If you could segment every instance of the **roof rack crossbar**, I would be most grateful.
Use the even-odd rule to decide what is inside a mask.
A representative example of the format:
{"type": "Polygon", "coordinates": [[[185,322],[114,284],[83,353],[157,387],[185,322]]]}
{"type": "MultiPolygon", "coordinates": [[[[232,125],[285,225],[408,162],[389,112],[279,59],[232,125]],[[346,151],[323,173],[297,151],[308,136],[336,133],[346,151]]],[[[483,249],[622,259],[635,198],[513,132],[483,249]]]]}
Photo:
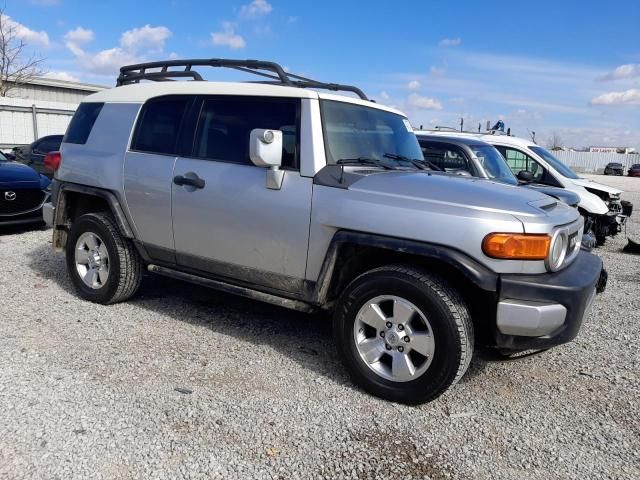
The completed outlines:
{"type": "Polygon", "coordinates": [[[255,60],[211,59],[168,60],[144,63],[125,66],[120,69],[120,74],[117,80],[116,87],[140,82],[141,80],[162,81],[170,81],[175,78],[190,78],[196,81],[204,81],[203,77],[197,72],[191,69],[195,66],[206,66],[222,68],[228,68],[268,78],[273,81],[271,83],[302,88],[314,88],[335,91],[345,91],[354,93],[364,100],[369,100],[362,90],[355,86],[322,82],[286,72],[280,65],[274,62],[255,60]],[[160,69],[149,73],[150,69],[160,69]],[[171,67],[182,69],[170,70],[171,67]]]}

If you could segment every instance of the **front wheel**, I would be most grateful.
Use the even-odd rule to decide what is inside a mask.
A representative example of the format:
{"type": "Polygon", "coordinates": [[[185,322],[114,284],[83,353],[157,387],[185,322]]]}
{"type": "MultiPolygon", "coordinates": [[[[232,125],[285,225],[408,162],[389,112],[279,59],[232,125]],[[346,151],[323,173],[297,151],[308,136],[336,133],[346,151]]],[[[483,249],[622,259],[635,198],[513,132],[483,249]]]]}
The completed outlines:
{"type": "Polygon", "coordinates": [[[354,382],[370,393],[389,400],[411,404],[421,403],[435,399],[463,376],[471,360],[473,349],[473,328],[468,308],[456,290],[440,277],[429,272],[402,265],[391,265],[372,270],[358,277],[348,285],[338,302],[334,316],[334,335],[340,355],[354,382]]]}

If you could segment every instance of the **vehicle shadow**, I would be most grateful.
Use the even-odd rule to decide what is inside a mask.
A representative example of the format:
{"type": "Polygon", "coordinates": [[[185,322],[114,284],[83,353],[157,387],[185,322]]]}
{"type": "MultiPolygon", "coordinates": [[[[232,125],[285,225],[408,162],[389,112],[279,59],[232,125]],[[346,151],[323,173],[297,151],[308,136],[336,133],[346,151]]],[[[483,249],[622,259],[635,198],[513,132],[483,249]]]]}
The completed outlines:
{"type": "MultiPolygon", "coordinates": [[[[203,327],[215,332],[258,345],[267,345],[296,362],[301,366],[327,378],[333,382],[355,389],[340,361],[333,343],[331,331],[331,320],[328,313],[306,314],[188,283],[151,274],[146,274],[142,286],[136,297],[128,302],[146,310],[151,314],[168,315],[177,321],[203,327]]],[[[64,255],[53,251],[50,247],[42,245],[30,251],[30,268],[44,279],[54,282],[67,293],[76,295],[67,273],[64,255]]],[[[461,383],[469,382],[484,371],[488,363],[500,360],[484,349],[477,349],[471,364],[461,383]]]]}

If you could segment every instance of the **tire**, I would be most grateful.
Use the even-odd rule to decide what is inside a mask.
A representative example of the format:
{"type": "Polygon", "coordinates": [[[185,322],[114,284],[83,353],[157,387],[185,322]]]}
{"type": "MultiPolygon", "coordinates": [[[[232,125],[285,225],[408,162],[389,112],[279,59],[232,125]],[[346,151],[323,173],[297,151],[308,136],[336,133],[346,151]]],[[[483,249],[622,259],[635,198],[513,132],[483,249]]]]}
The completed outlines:
{"type": "Polygon", "coordinates": [[[131,298],[137,291],[142,281],[142,262],[131,240],[123,237],[110,214],[102,212],[83,214],[72,224],[66,245],[66,258],[67,268],[73,284],[77,292],[83,299],[100,304],[111,304],[121,302],[131,298]],[[90,270],[89,265],[79,265],[77,255],[82,256],[82,252],[77,254],[81,250],[78,242],[82,243],[85,250],[88,246],[84,239],[88,240],[93,237],[99,251],[107,255],[100,255],[100,268],[96,268],[95,258],[93,268],[101,272],[95,276],[95,281],[93,287],[88,285],[81,275],[80,271],[90,270]]]}
{"type": "Polygon", "coordinates": [[[369,271],[359,276],[348,285],[339,299],[334,314],[333,327],[335,340],[339,354],[354,382],[369,393],[388,400],[409,404],[417,404],[434,400],[460,379],[468,368],[473,352],[474,335],[472,321],[468,308],[457,291],[442,278],[430,272],[403,265],[389,265],[369,271]],[[431,333],[433,341],[431,355],[426,355],[427,363],[420,363],[423,357],[413,351],[410,342],[389,348],[397,336],[392,333],[401,328],[396,323],[396,318],[401,319],[402,315],[396,313],[395,309],[408,311],[408,306],[415,307],[417,311],[405,325],[404,330],[420,336],[416,322],[423,323],[422,317],[426,318],[428,326],[422,333],[431,333]],[[405,356],[410,357],[415,370],[415,376],[408,375],[403,378],[393,375],[393,366],[400,354],[401,345],[405,356]],[[384,343],[382,357],[370,365],[361,352],[364,344],[380,346],[378,340],[384,343]],[[376,312],[384,310],[386,317],[378,327],[383,331],[387,328],[384,340],[377,337],[383,334],[361,319],[371,319],[366,313],[370,310],[376,312]],[[389,330],[386,321],[391,321],[393,327],[389,330]],[[388,300],[388,296],[398,300],[388,300]],[[380,302],[376,309],[375,302],[380,302]]]}

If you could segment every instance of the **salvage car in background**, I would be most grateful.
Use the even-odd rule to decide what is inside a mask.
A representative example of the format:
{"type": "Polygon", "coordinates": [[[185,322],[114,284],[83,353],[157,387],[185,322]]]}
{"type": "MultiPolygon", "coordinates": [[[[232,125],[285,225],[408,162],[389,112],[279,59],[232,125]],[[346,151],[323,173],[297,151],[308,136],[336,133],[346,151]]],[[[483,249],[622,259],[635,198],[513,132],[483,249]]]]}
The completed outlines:
{"type": "Polygon", "coordinates": [[[628,176],[635,177],[640,177],[640,164],[632,164],[628,171],[628,176]]]}
{"type": "Polygon", "coordinates": [[[604,174],[607,175],[617,175],[622,176],[624,173],[624,167],[621,163],[615,162],[610,162],[605,166],[604,170],[604,174]]]}
{"type": "Polygon", "coordinates": [[[41,174],[51,177],[54,172],[47,168],[44,162],[45,157],[48,153],[59,150],[62,142],[63,135],[50,135],[41,138],[29,145],[15,149],[15,160],[31,167],[41,174]]]}
{"type": "MultiPolygon", "coordinates": [[[[565,189],[578,194],[580,198],[579,209],[585,220],[585,232],[593,231],[599,245],[604,244],[606,237],[618,235],[632,210],[632,205],[627,202],[623,205],[620,199],[621,190],[590,180],[581,178],[570,168],[555,157],[551,152],[529,140],[505,134],[499,131],[491,130],[486,133],[458,132],[457,135],[476,138],[484,141],[496,147],[506,160],[513,173],[521,176],[520,172],[530,172],[533,182],[565,189]]],[[[424,131],[433,135],[451,135],[451,129],[441,130],[436,129],[432,131],[424,131]]]]}
{"type": "Polygon", "coordinates": [[[464,174],[496,181],[512,185],[518,185],[536,190],[553,197],[573,207],[577,207],[580,200],[578,195],[568,190],[532,182],[532,178],[524,174],[517,178],[510,169],[504,158],[496,148],[486,142],[473,138],[457,137],[452,133],[451,137],[425,135],[417,132],[417,136],[425,159],[449,173],[464,174]]]}
{"type": "Polygon", "coordinates": [[[32,223],[43,223],[42,212],[42,206],[49,198],[49,192],[50,180],[30,167],[20,163],[9,160],[0,152],[0,226],[27,224],[32,223]]]}

